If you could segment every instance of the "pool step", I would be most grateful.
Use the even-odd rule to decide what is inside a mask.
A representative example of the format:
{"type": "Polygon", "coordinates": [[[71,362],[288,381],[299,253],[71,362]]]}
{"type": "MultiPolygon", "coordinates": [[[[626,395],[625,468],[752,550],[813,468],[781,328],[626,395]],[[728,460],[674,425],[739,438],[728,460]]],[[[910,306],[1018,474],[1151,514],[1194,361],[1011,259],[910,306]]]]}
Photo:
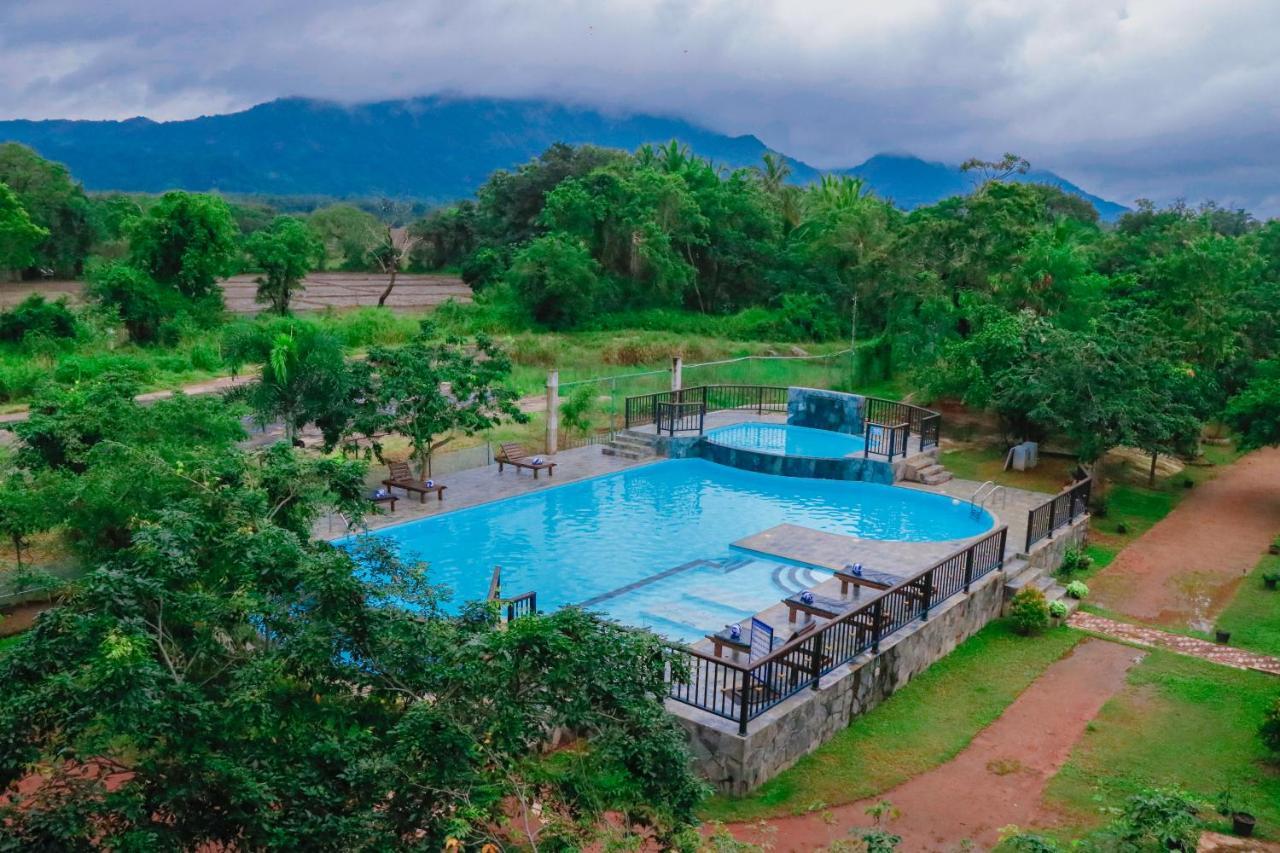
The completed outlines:
{"type": "Polygon", "coordinates": [[[906,471],[904,479],[922,483],[926,485],[939,485],[952,479],[952,474],[943,465],[939,463],[934,455],[925,453],[918,455],[906,461],[906,471]]]}
{"type": "Polygon", "coordinates": [[[601,448],[602,454],[635,460],[651,458],[656,455],[655,445],[656,437],[627,431],[617,433],[613,439],[601,448]]]}

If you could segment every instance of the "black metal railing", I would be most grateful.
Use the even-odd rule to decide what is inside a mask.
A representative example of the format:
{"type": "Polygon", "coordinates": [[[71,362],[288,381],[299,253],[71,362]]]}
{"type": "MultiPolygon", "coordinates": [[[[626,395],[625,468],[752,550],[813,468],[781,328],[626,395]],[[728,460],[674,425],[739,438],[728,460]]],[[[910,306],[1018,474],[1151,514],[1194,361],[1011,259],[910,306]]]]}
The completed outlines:
{"type": "Polygon", "coordinates": [[[705,402],[699,401],[680,402],[674,401],[658,401],[656,405],[656,431],[660,436],[664,431],[671,436],[679,432],[695,431],[701,434],[705,425],[706,406],[705,402]]]}
{"type": "Polygon", "coordinates": [[[1057,530],[1072,523],[1078,518],[1088,512],[1092,483],[1091,478],[1086,477],[1028,512],[1027,530],[1024,553],[1028,553],[1033,545],[1044,539],[1051,539],[1057,530]]]}
{"type": "Polygon", "coordinates": [[[820,677],[866,652],[878,653],[881,642],[916,619],[927,619],[931,609],[958,593],[967,591],[973,582],[1003,567],[1008,528],[1002,527],[861,605],[850,609],[796,641],[786,643],[759,658],[744,664],[685,647],[672,647],[676,662],[668,676],[669,696],[675,700],[738,723],[739,734],[745,735],[749,721],[804,689],[817,689],[820,677]]]}
{"type": "Polygon", "coordinates": [[[677,404],[700,403],[705,407],[705,412],[744,409],[754,410],[758,414],[768,411],[786,411],[788,388],[778,386],[729,385],[687,387],[678,391],[667,391],[626,398],[624,412],[624,427],[628,429],[657,422],[660,404],[677,404]]]}
{"type": "Polygon", "coordinates": [[[911,433],[919,436],[921,451],[938,445],[940,434],[941,414],[935,411],[908,403],[867,396],[864,400],[863,421],[881,424],[907,423],[911,433]]]}
{"type": "Polygon", "coordinates": [[[910,428],[908,423],[886,424],[866,421],[864,425],[864,458],[872,454],[886,456],[891,463],[896,456],[907,456],[910,428]]]}

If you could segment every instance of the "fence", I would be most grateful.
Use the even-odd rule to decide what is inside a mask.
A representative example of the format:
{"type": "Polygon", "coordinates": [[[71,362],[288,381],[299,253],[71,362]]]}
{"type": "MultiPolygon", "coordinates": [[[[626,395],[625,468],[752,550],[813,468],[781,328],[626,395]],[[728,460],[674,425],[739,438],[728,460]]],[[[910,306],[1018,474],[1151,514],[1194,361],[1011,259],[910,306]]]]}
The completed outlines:
{"type": "Polygon", "coordinates": [[[920,439],[920,449],[924,450],[938,445],[941,419],[940,413],[912,404],[872,397],[865,397],[863,415],[864,421],[883,425],[906,423],[911,433],[918,435],[920,439]]]}
{"type": "Polygon", "coordinates": [[[757,412],[786,412],[788,388],[778,386],[755,386],[726,385],[722,386],[697,386],[676,391],[667,391],[627,398],[624,413],[624,426],[628,429],[657,422],[659,407],[665,404],[700,404],[705,412],[729,410],[751,410],[757,412]]]}
{"type": "Polygon", "coordinates": [[[656,431],[660,436],[664,430],[671,436],[678,432],[695,431],[701,434],[705,425],[706,405],[702,402],[666,402],[660,401],[655,404],[656,431]]]}
{"type": "Polygon", "coordinates": [[[670,698],[737,723],[739,734],[746,736],[748,722],[806,688],[817,689],[820,677],[866,652],[878,653],[881,641],[917,619],[927,619],[930,609],[960,592],[967,592],[973,582],[1003,567],[1007,528],[1003,527],[887,590],[873,600],[845,612],[800,639],[787,642],[756,660],[741,664],[686,647],[673,647],[674,660],[668,677],[670,698]]]}
{"type": "Polygon", "coordinates": [[[1088,511],[1092,485],[1092,478],[1086,477],[1039,506],[1028,511],[1027,533],[1023,553],[1029,553],[1033,545],[1046,538],[1052,538],[1055,531],[1070,524],[1088,511]]]}
{"type": "Polygon", "coordinates": [[[864,458],[871,454],[887,456],[888,461],[892,462],[896,455],[907,456],[910,430],[909,424],[903,423],[892,425],[866,421],[864,428],[864,458]]]}

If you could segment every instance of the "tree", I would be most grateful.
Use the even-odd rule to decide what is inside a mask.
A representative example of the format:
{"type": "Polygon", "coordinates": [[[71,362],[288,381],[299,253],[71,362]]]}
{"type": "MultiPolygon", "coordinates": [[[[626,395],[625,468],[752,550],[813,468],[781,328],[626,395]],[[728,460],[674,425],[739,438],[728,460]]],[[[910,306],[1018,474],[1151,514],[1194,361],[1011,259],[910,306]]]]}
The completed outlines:
{"type": "Polygon", "coordinates": [[[89,266],[87,294],[101,304],[115,311],[122,321],[131,340],[140,344],[152,343],[159,336],[162,325],[182,308],[182,296],[171,288],[161,286],[144,271],[127,262],[115,261],[89,266]]]}
{"type": "Polygon", "coordinates": [[[16,565],[21,571],[23,564],[23,552],[29,545],[28,539],[31,535],[48,530],[53,526],[55,517],[51,512],[52,507],[47,495],[41,493],[36,483],[29,477],[18,471],[11,471],[0,476],[0,534],[8,539],[13,548],[16,565]]]}
{"type": "Polygon", "coordinates": [[[961,172],[975,172],[982,177],[981,186],[994,182],[1003,182],[1015,175],[1025,175],[1031,167],[1029,161],[1012,153],[1006,153],[997,161],[986,161],[976,157],[968,159],[961,164],[960,168],[961,172]]]}
{"type": "Polygon", "coordinates": [[[36,249],[49,235],[48,230],[33,223],[18,197],[6,184],[0,182],[0,272],[19,271],[31,265],[36,260],[36,249]]]}
{"type": "Polygon", "coordinates": [[[316,210],[307,217],[307,224],[324,244],[326,261],[325,268],[331,268],[335,263],[339,268],[348,270],[365,269],[369,263],[368,256],[379,227],[378,221],[373,215],[350,204],[334,204],[316,210]]]}
{"type": "Polygon", "coordinates": [[[245,242],[245,250],[252,262],[263,274],[258,278],[257,302],[269,305],[272,311],[281,315],[287,314],[292,297],[306,275],[323,261],[324,246],[309,228],[297,218],[281,216],[276,218],[269,226],[251,235],[245,242]]]}
{"type": "Polygon", "coordinates": [[[570,328],[596,313],[604,291],[600,276],[599,266],[582,243],[558,234],[539,238],[516,254],[506,275],[506,279],[516,296],[534,320],[554,329],[570,328]]]}
{"type": "Polygon", "coordinates": [[[89,203],[82,187],[72,179],[67,169],[60,164],[43,159],[32,149],[16,143],[0,144],[0,183],[7,184],[16,196],[33,224],[45,230],[44,236],[36,248],[32,266],[60,275],[71,276],[81,271],[94,235],[89,219],[89,203]]]}
{"type": "Polygon", "coordinates": [[[471,344],[456,335],[440,339],[429,321],[424,321],[417,336],[401,347],[371,347],[366,362],[352,367],[363,376],[355,383],[353,394],[358,403],[349,423],[329,434],[332,442],[340,433],[365,437],[375,454],[381,455],[380,435],[392,433],[408,439],[422,479],[430,476],[431,454],[459,434],[470,435],[492,428],[505,420],[524,423],[529,419],[517,406],[518,394],[504,385],[513,367],[507,354],[489,337],[479,334],[471,344]]]}
{"type": "Polygon", "coordinates": [[[227,355],[228,362],[236,368],[246,363],[261,363],[261,373],[256,381],[233,390],[230,399],[247,403],[261,427],[277,422],[283,423],[286,441],[297,444],[299,434],[306,425],[341,418],[351,398],[353,376],[344,359],[341,342],[330,332],[312,323],[293,322],[269,338],[261,337],[233,341],[227,355]]]}
{"type": "Polygon", "coordinates": [[[1242,448],[1250,449],[1271,445],[1280,445],[1280,362],[1270,361],[1258,365],[1256,375],[1242,391],[1229,400],[1225,410],[1225,422],[1239,434],[1242,448]]]}
{"type": "Polygon", "coordinates": [[[168,192],[143,216],[134,221],[129,233],[132,263],[157,282],[174,288],[190,299],[202,299],[216,295],[219,280],[230,274],[238,254],[236,226],[229,207],[221,198],[212,195],[168,192]]]}

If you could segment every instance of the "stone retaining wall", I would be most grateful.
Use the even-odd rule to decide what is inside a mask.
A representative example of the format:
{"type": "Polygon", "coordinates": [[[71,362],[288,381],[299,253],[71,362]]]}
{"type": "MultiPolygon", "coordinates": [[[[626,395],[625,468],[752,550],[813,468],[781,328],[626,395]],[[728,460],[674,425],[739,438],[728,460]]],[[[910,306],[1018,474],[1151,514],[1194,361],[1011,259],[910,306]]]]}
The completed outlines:
{"type": "Polygon", "coordinates": [[[792,477],[866,481],[892,485],[897,479],[897,466],[879,460],[861,457],[823,458],[790,456],[731,447],[704,440],[697,444],[689,455],[697,455],[712,462],[751,471],[792,477]]]}
{"type": "Polygon", "coordinates": [[[788,387],[787,424],[857,435],[863,434],[863,412],[864,397],[855,394],[802,387],[788,387]]]}
{"type": "Polygon", "coordinates": [[[1073,548],[1082,549],[1087,543],[1088,526],[1090,518],[1089,514],[1085,513],[1070,524],[1054,533],[1053,537],[1044,539],[1034,544],[1026,557],[1031,569],[1043,574],[1051,574],[1061,566],[1065,552],[1073,548]]]}
{"type": "Polygon", "coordinates": [[[873,708],[998,615],[1003,601],[1004,572],[993,572],[974,584],[970,593],[955,596],[932,611],[927,621],[918,621],[883,641],[879,655],[864,654],[822,678],[819,690],[801,692],[750,722],[747,737],[737,735],[737,724],[668,699],[666,706],[689,734],[697,770],[721,792],[741,796],[781,772],[849,725],[853,718],[873,708]]]}

